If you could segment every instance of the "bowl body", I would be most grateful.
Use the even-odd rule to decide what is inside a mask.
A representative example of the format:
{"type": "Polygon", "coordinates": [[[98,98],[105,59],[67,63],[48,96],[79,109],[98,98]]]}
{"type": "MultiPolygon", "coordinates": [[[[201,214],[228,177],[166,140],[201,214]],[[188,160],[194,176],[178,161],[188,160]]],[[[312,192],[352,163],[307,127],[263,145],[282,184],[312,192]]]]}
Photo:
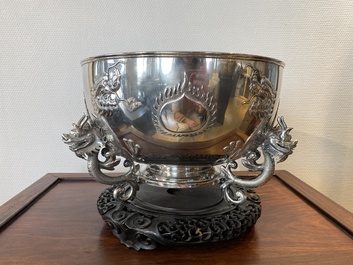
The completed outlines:
{"type": "Polygon", "coordinates": [[[272,126],[278,109],[283,63],[277,60],[265,57],[241,54],[194,52],[146,52],[142,53],[129,53],[92,57],[82,61],[85,101],[88,114],[92,120],[102,120],[114,135],[118,145],[126,145],[132,142],[137,147],[135,161],[148,164],[185,165],[215,165],[223,163],[227,156],[226,147],[233,143],[232,159],[236,159],[243,156],[248,150],[256,148],[257,142],[261,143],[261,132],[268,126],[272,126]]]}
{"type": "Polygon", "coordinates": [[[298,143],[291,140],[290,129],[282,117],[278,117],[275,125],[279,101],[283,63],[272,58],[242,54],[201,52],[141,52],[92,57],[82,61],[85,100],[87,111],[68,134],[63,134],[62,139],[77,156],[87,160],[87,170],[96,181],[111,186],[101,194],[97,203],[99,212],[124,245],[138,249],[154,249],[157,243],[168,245],[185,245],[226,240],[238,236],[256,222],[261,213],[260,200],[252,189],[263,185],[273,176],[276,162],[284,162],[298,143]],[[258,175],[251,178],[238,177],[236,171],[239,157],[244,166],[258,175]],[[123,158],[127,172],[106,174],[104,170],[113,170],[121,162],[123,158]]]}

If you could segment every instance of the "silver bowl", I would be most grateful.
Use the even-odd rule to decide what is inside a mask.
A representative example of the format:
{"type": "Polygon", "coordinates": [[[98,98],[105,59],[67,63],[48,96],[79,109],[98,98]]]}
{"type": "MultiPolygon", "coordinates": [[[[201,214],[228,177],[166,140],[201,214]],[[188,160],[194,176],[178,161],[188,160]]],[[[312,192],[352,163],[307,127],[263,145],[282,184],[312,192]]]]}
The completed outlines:
{"type": "Polygon", "coordinates": [[[97,181],[111,186],[98,199],[98,208],[103,218],[112,228],[123,243],[136,249],[152,249],[155,242],[169,245],[178,243],[177,238],[183,243],[205,242],[204,234],[193,232],[205,230],[209,241],[225,240],[238,235],[256,222],[260,214],[259,197],[250,189],[265,184],[273,174],[276,162],[282,162],[291,154],[298,141],[291,141],[290,130],[281,116],[276,120],[284,62],[266,57],[242,54],[194,52],[144,52],[140,53],[126,53],[93,57],[82,61],[85,100],[87,112],[68,134],[62,134],[63,140],[77,156],[87,160],[88,170],[97,181]],[[238,177],[235,171],[239,159],[251,171],[259,172],[255,178],[249,179],[238,177]],[[122,160],[127,173],[109,174],[104,170],[113,170],[122,160]],[[230,228],[228,223],[219,224],[219,220],[230,220],[243,225],[230,228]],[[217,233],[210,228],[217,226],[226,228],[227,232],[217,233]],[[191,188],[190,193],[174,192],[191,188]],[[193,224],[186,229],[184,224],[193,224]],[[176,234],[169,238],[172,230],[176,234]],[[183,229],[174,229],[182,225],[183,229]]]}
{"type": "Polygon", "coordinates": [[[282,117],[278,120],[278,125],[274,126],[278,107],[282,73],[284,63],[275,59],[253,55],[225,53],[191,52],[143,52],[141,53],[126,53],[93,57],[83,60],[82,64],[84,87],[84,96],[88,114],[81,118],[70,133],[63,135],[63,139],[78,156],[87,159],[89,172],[100,182],[107,184],[114,184],[130,180],[140,180],[152,185],[174,188],[196,187],[213,184],[224,178],[235,184],[245,187],[256,187],[266,182],[274,170],[274,160],[284,161],[297,143],[292,142],[289,131],[282,117]],[[255,180],[245,181],[237,178],[231,170],[236,168],[236,160],[243,157],[242,163],[251,170],[263,172],[255,180]],[[113,169],[120,161],[120,156],[125,159],[124,165],[130,168],[126,174],[113,177],[102,172],[101,169],[113,169]],[[256,162],[260,155],[258,147],[262,147],[264,162],[260,165],[256,162]],[[148,165],[141,173],[140,164],[148,165]],[[103,161],[99,160],[99,153],[104,157],[103,161]],[[221,169],[216,169],[216,165],[221,165],[221,169]]]}

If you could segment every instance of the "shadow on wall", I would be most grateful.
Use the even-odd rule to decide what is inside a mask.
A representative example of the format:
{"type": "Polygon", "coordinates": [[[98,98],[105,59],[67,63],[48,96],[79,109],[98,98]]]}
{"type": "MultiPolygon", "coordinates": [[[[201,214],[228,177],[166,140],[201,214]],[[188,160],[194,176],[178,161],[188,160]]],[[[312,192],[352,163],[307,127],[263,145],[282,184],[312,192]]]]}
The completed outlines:
{"type": "MultiPolygon", "coordinates": [[[[353,151],[353,90],[351,86],[347,87],[347,84],[353,84],[353,68],[351,56],[343,56],[336,59],[335,64],[330,66],[332,73],[331,79],[326,86],[329,96],[329,100],[325,101],[325,105],[323,109],[327,111],[328,115],[324,115],[323,119],[325,136],[327,135],[323,144],[323,148],[327,157],[321,159],[326,164],[324,168],[331,169],[331,181],[327,180],[327,185],[325,185],[326,194],[337,198],[336,202],[353,212],[353,200],[350,193],[353,189],[353,179],[351,176],[353,169],[352,157],[353,151]]],[[[353,54],[353,48],[346,54],[353,54]]]]}
{"type": "Polygon", "coordinates": [[[351,192],[353,189],[353,180],[352,176],[353,168],[352,158],[353,150],[353,145],[346,145],[341,143],[339,138],[327,138],[319,137],[309,132],[295,131],[294,138],[298,139],[299,143],[294,152],[283,164],[277,164],[275,169],[284,169],[289,171],[320,192],[353,213],[353,199],[351,192]]]}

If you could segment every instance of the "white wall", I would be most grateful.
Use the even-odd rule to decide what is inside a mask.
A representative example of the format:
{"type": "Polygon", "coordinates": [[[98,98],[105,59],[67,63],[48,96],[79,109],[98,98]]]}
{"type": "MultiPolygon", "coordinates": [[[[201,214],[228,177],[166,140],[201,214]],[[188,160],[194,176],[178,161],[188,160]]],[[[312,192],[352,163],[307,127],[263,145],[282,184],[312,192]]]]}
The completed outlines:
{"type": "Polygon", "coordinates": [[[48,172],[86,172],[86,163],[75,156],[61,141],[61,133],[70,131],[72,123],[77,121],[85,110],[83,100],[80,60],[90,56],[126,51],[179,50],[223,51],[257,54],[278,58],[286,63],[281,96],[280,114],[284,115],[289,126],[294,127],[292,135],[300,141],[294,154],[285,163],[278,165],[277,169],[286,169],[353,212],[353,197],[350,193],[353,188],[353,164],[351,158],[353,147],[353,1],[239,1],[193,0],[123,1],[111,0],[102,1],[84,0],[78,1],[0,0],[0,137],[0,205],[48,172]]]}

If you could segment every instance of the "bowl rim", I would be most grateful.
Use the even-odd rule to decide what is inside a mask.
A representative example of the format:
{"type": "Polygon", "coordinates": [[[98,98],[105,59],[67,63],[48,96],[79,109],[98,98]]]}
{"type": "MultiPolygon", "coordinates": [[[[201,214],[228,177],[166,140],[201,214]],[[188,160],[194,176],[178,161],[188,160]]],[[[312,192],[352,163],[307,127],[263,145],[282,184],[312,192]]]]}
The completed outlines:
{"type": "Polygon", "coordinates": [[[90,63],[101,60],[125,58],[151,57],[196,57],[226,59],[249,60],[260,61],[272,63],[276,64],[284,68],[285,64],[283,61],[274,58],[263,56],[258,55],[241,53],[223,52],[194,51],[148,51],[146,52],[124,52],[112,54],[108,54],[97,56],[89,57],[81,61],[81,66],[90,63]]]}

